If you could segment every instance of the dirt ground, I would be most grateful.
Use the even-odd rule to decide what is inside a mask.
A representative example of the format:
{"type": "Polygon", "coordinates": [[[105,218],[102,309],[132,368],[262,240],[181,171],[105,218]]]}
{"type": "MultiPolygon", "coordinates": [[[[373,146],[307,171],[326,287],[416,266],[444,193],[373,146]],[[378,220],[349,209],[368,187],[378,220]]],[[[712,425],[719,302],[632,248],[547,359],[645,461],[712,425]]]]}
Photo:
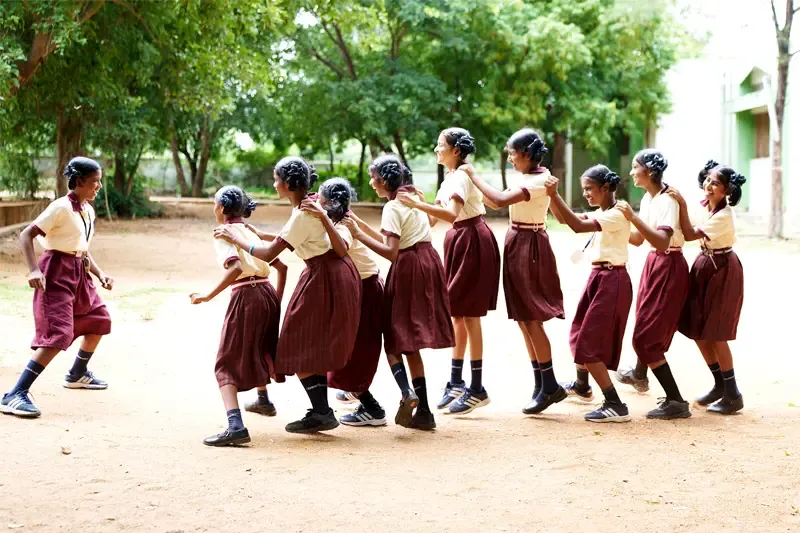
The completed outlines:
{"type": "MultiPolygon", "coordinates": [[[[113,293],[102,292],[115,321],[113,333],[102,342],[91,367],[111,384],[107,391],[73,391],[60,386],[78,346],[60,356],[34,386],[34,397],[44,415],[35,421],[0,416],[0,527],[28,531],[123,531],[450,532],[469,530],[492,532],[586,531],[617,532],[800,531],[800,367],[796,337],[800,247],[796,242],[777,245],[746,237],[736,246],[746,271],[746,295],[738,339],[732,346],[747,409],[735,417],[717,417],[696,409],[691,419],[676,422],[648,421],[644,417],[661,392],[654,379],[649,395],[619,389],[635,420],[628,424],[596,425],[582,420],[589,405],[562,402],[539,417],[524,417],[519,410],[529,400],[533,378],[517,325],[507,319],[503,300],[485,322],[484,382],[493,402],[463,419],[437,414],[438,430],[426,434],[391,425],[383,428],[341,428],[320,436],[286,434],[284,424],[303,415],[309,402],[296,379],[269,388],[279,416],[270,419],[244,414],[254,443],[245,449],[216,449],[203,446],[201,439],[224,428],[225,416],[212,369],[228,294],[202,306],[190,306],[188,293],[209,290],[221,275],[215,263],[210,234],[214,224],[206,207],[203,218],[100,223],[92,252],[101,266],[117,279],[113,293]]],[[[28,358],[33,326],[25,270],[14,239],[0,240],[0,389],[8,390],[28,358]]],[[[570,254],[585,238],[555,229],[551,234],[562,278],[568,319],[548,323],[557,376],[564,381],[574,376],[566,334],[589,268],[569,262],[570,254]]],[[[678,334],[668,357],[684,396],[692,398],[708,390],[712,380],[695,346],[678,334]]],[[[449,351],[425,353],[429,385],[434,402],[449,375],[449,351]]],[[[382,361],[373,390],[392,418],[399,396],[386,363],[382,361]]],[[[269,206],[255,213],[254,223],[277,230],[289,209],[269,206]]],[[[285,303],[303,265],[292,254],[284,253],[291,270],[285,303]]],[[[632,251],[631,272],[636,287],[644,258],[644,250],[632,251]]],[[[505,220],[491,222],[502,245],[505,220]]],[[[626,364],[634,358],[629,339],[622,358],[626,364]]],[[[435,232],[435,245],[441,250],[445,227],[435,232]]],[[[377,224],[377,210],[361,213],[377,224]]],[[[697,247],[688,245],[686,254],[693,257],[697,247]]],[[[340,415],[346,409],[330,399],[340,415]]]]}

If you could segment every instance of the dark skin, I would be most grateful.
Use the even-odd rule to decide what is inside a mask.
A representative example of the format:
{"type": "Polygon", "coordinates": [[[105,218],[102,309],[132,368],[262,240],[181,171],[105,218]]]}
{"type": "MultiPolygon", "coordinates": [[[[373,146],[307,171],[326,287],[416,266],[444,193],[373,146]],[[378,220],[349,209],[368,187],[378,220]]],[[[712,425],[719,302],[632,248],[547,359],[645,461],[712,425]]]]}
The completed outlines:
{"type": "MultiPolygon", "coordinates": [[[[638,247],[642,245],[646,239],[655,249],[662,252],[668,250],[671,236],[666,230],[653,229],[638,216],[627,202],[619,201],[617,207],[634,226],[629,239],[630,244],[638,247]]],[[[655,178],[650,170],[640,164],[634,159],[630,173],[636,186],[644,189],[653,197],[662,192],[663,186],[660,180],[655,178]]]]}
{"type": "MultiPolygon", "coordinates": [[[[34,240],[38,233],[29,225],[20,235],[20,243],[26,263],[29,269],[28,282],[29,286],[37,290],[46,291],[46,280],[38,265],[35,253],[34,240]]],[[[73,191],[82,205],[95,199],[102,186],[102,170],[97,171],[77,180],[76,185],[73,191]]],[[[99,267],[91,255],[87,254],[90,265],[89,271],[97,278],[103,288],[107,290],[112,290],[114,282],[113,278],[105,274],[99,267]]],[[[46,367],[61,350],[57,348],[46,347],[36,349],[32,358],[36,362],[46,367]]],[[[86,352],[94,353],[102,337],[101,335],[84,335],[80,349],[86,352]]]]}
{"type": "Polygon", "coordinates": [[[303,211],[319,219],[323,224],[329,237],[332,247],[339,257],[346,257],[348,250],[348,246],[336,230],[334,224],[323,207],[328,204],[329,200],[320,194],[318,203],[308,199],[302,201],[300,207],[303,211]]]}

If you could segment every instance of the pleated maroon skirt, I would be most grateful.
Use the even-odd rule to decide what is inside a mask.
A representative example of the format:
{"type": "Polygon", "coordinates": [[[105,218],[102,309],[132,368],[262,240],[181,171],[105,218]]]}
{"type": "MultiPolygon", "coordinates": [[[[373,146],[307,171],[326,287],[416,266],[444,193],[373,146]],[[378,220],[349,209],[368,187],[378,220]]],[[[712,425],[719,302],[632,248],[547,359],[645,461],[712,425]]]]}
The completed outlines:
{"type": "Polygon", "coordinates": [[[511,226],[506,233],[503,257],[503,285],[507,309],[509,318],[516,321],[546,321],[552,318],[564,318],[563,298],[556,260],[549,242],[549,237],[545,230],[519,229],[511,226]]]}
{"type": "Polygon", "coordinates": [[[325,374],[330,371],[339,370],[347,364],[355,344],[359,324],[358,319],[361,307],[361,279],[349,256],[341,258],[331,250],[322,255],[306,260],[306,268],[301,274],[285,313],[277,347],[275,370],[277,374],[290,375],[298,373],[325,374]]]}
{"type": "Polygon", "coordinates": [[[614,370],[618,368],[623,342],[623,338],[632,301],[632,283],[625,267],[616,267],[611,269],[603,268],[593,268],[582,296],[579,302],[570,333],[570,344],[576,364],[604,363],[608,369],[614,370]]]}
{"type": "Polygon", "coordinates": [[[689,281],[689,267],[682,252],[677,250],[666,253],[653,250],[648,255],[642,273],[637,298],[635,327],[633,333],[633,347],[639,359],[644,363],[655,363],[664,359],[676,331],[687,294],[689,281]]]}
{"type": "Polygon", "coordinates": [[[376,373],[380,358],[382,343],[382,310],[384,291],[383,283],[378,275],[374,275],[361,281],[362,287],[361,309],[357,336],[354,349],[348,362],[344,368],[328,373],[328,383],[330,387],[346,391],[359,393],[368,390],[376,373]]]}
{"type": "Polygon", "coordinates": [[[400,251],[387,276],[383,307],[383,319],[384,347],[387,354],[396,355],[418,351],[422,349],[439,349],[453,347],[455,343],[454,333],[448,301],[444,271],[440,257],[430,242],[421,242],[400,251]]]}
{"type": "Polygon", "coordinates": [[[258,386],[263,386],[275,377],[274,366],[280,321],[280,301],[274,287],[268,282],[251,285],[244,285],[233,289],[223,325],[215,367],[216,378],[219,386],[230,385],[236,386],[238,391],[246,391],[258,386]]]}
{"type": "Polygon", "coordinates": [[[690,270],[688,295],[682,311],[679,327],[679,331],[687,337],[696,340],[719,341],[735,340],[742,306],[744,289],[742,264],[734,251],[728,253],[711,256],[699,254],[690,270]]]}
{"type": "Polygon", "coordinates": [[[45,277],[45,290],[35,290],[33,300],[33,312],[35,324],[35,336],[30,347],[34,350],[43,347],[67,350],[76,338],[85,335],[108,335],[111,331],[111,319],[106,307],[97,293],[94,283],[80,258],[54,250],[48,250],[43,253],[38,262],[39,268],[45,277]]]}
{"type": "Polygon", "coordinates": [[[500,254],[496,239],[482,215],[454,223],[452,228],[446,233],[444,244],[445,270],[451,317],[481,317],[486,315],[488,311],[496,309],[500,275],[500,254]]]}

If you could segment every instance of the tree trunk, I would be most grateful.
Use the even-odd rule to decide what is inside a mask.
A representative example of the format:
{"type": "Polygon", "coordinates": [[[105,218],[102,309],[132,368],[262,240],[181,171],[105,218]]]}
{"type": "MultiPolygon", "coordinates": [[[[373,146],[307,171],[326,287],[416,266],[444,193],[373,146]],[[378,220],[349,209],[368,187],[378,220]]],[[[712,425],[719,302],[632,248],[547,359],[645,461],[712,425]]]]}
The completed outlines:
{"type": "Polygon", "coordinates": [[[332,142],[328,141],[329,160],[329,164],[330,172],[333,173],[335,168],[334,152],[332,142]]]}
{"type": "Polygon", "coordinates": [[[125,188],[125,193],[126,197],[130,197],[132,192],[133,187],[136,174],[138,170],[139,163],[142,155],[144,151],[144,146],[142,146],[138,153],[136,158],[130,169],[127,169],[128,173],[127,182],[125,188]]]}
{"type": "Polygon", "coordinates": [[[556,133],[554,137],[554,143],[551,168],[551,173],[560,180],[559,185],[559,192],[563,195],[566,184],[564,182],[566,175],[566,163],[565,159],[566,149],[566,136],[562,133],[556,133]]]}
{"type": "Polygon", "coordinates": [[[210,155],[210,146],[213,141],[209,123],[208,115],[204,116],[201,132],[201,149],[198,167],[192,185],[192,197],[201,197],[203,194],[205,176],[210,155]]]}
{"type": "Polygon", "coordinates": [[[363,188],[364,180],[364,167],[367,143],[361,140],[361,150],[359,162],[358,179],[358,188],[360,193],[363,188]]]}
{"type": "Polygon", "coordinates": [[[444,180],[445,172],[445,168],[443,165],[439,164],[438,166],[437,164],[437,186],[436,191],[438,192],[444,180]]]}
{"type": "Polygon", "coordinates": [[[125,190],[126,175],[124,162],[124,158],[119,154],[114,154],[114,173],[113,180],[114,186],[117,191],[121,192],[125,190]]]}
{"type": "Polygon", "coordinates": [[[76,118],[66,114],[63,110],[58,113],[56,138],[57,146],[56,193],[57,197],[64,196],[67,192],[68,188],[66,179],[63,175],[64,169],[71,159],[81,154],[82,136],[82,126],[80,121],[76,118]]]}
{"type": "Polygon", "coordinates": [[[404,151],[402,138],[399,132],[395,131],[393,135],[394,143],[397,150],[399,156],[404,165],[408,166],[406,156],[404,151]]]}
{"type": "Polygon", "coordinates": [[[500,156],[500,168],[503,191],[508,188],[507,183],[506,170],[508,158],[508,154],[506,150],[502,150],[500,156]]]}
{"type": "Polygon", "coordinates": [[[178,148],[178,144],[177,137],[173,129],[170,134],[170,139],[172,156],[176,171],[176,181],[180,191],[181,196],[189,196],[189,191],[181,161],[180,160],[180,154],[178,148]]]}

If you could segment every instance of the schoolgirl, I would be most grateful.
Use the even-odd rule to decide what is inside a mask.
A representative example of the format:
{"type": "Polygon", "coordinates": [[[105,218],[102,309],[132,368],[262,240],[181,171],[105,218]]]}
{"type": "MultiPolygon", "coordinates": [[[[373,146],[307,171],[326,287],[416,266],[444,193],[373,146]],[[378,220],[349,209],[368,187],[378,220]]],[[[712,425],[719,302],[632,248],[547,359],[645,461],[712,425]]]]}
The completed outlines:
{"type": "Polygon", "coordinates": [[[443,397],[437,407],[453,414],[467,414],[490,403],[490,398],[482,383],[483,340],[481,318],[496,307],[500,274],[500,255],[496,240],[484,217],[485,211],[482,193],[460,167],[465,164],[467,157],[475,151],[474,140],[467,130],[449,127],[440,134],[435,151],[438,163],[448,168],[433,206],[427,203],[416,194],[406,192],[398,195],[398,200],[408,207],[416,208],[428,214],[432,225],[439,219],[452,223],[452,228],[447,232],[444,245],[445,267],[450,308],[457,341],[453,351],[450,381],[446,384],[443,397]],[[462,378],[463,360],[468,345],[470,351],[471,383],[468,388],[462,378]]]}
{"type": "Polygon", "coordinates": [[[297,374],[309,397],[312,407],[303,419],[287,424],[286,431],[294,433],[311,433],[333,429],[340,424],[328,404],[327,389],[327,372],[343,368],[348,362],[356,340],[361,299],[361,282],[357,271],[349,257],[340,257],[333,251],[322,221],[299,208],[317,177],[314,169],[299,157],[287,157],[278,162],[274,170],[275,187],[280,197],[289,200],[294,208],[291,217],[275,240],[267,244],[251,244],[244,241],[226,225],[215,229],[215,237],[222,238],[239,246],[258,258],[270,263],[287,247],[306,262],[285,314],[279,337],[275,362],[275,374],[280,375],[297,374]]]}
{"type": "MultiPolygon", "coordinates": [[[[205,439],[204,444],[211,446],[241,445],[250,442],[249,432],[243,423],[237,393],[268,383],[275,374],[274,365],[279,328],[280,298],[268,279],[270,268],[266,262],[247,253],[239,246],[220,239],[214,239],[217,262],[226,271],[221,281],[208,294],[194,293],[189,296],[193,305],[208,302],[229,287],[233,289],[223,325],[215,366],[215,373],[227,414],[228,428],[223,432],[205,439]]],[[[249,218],[257,204],[237,186],[227,186],[218,190],[215,196],[214,213],[217,224],[225,224],[248,248],[261,242],[258,236],[245,226],[244,219],[249,218]]],[[[278,276],[285,279],[285,270],[281,269],[278,276]]],[[[272,264],[281,263],[276,258],[272,264]]]]}
{"type": "Polygon", "coordinates": [[[40,417],[41,413],[29,396],[29,390],[35,380],[59,352],[67,350],[77,337],[84,337],[72,367],[65,376],[64,387],[74,389],[105,390],[108,385],[86,368],[103,335],[111,333],[111,319],[105,305],[98,295],[89,273],[95,276],[104,289],[113,289],[114,280],[100,269],[88,249],[95,230],[95,212],[89,202],[94,200],[102,187],[102,171],[98,163],[88,158],[75,157],[66,165],[64,172],[70,193],[53,201],[21,234],[20,243],[29,269],[28,284],[34,289],[33,302],[35,334],[31,347],[35,352],[16,384],[0,401],[0,413],[30,418],[40,417]],[[37,263],[33,242],[37,237],[44,251],[37,263]]]}
{"type": "Polygon", "coordinates": [[[688,295],[680,318],[679,331],[696,343],[714,377],[715,384],[711,391],[696,400],[696,404],[707,408],[709,412],[730,415],[745,407],[735,379],[732,354],[728,342],[735,339],[743,301],[743,271],[741,262],[732,248],[736,240],[735,217],[732,207],[739,203],[746,178],[731,168],[710,160],[699,174],[698,181],[705,194],[700,217],[696,226],[691,223],[685,201],[678,191],[670,189],[669,194],[679,202],[681,228],[687,241],[701,240],[701,250],[690,270],[688,295]]]}
{"type": "MultiPolygon", "coordinates": [[[[584,197],[591,206],[600,208],[581,216],[576,215],[558,194],[556,177],[549,177],[546,183],[553,213],[576,233],[594,233],[588,246],[588,254],[592,264],[592,269],[577,309],[570,333],[570,344],[576,365],[590,373],[603,392],[605,400],[601,407],[585,415],[587,422],[626,422],[630,420],[628,408],[621,400],[607,372],[618,367],[627,320],[632,300],[632,286],[626,267],[628,256],[627,247],[630,234],[630,224],[621,211],[614,208],[616,203],[615,190],[621,178],[603,165],[596,165],[585,172],[581,179],[584,197]]],[[[588,380],[581,378],[579,369],[579,380],[572,386],[585,396],[588,388],[588,380]]]]}
{"type": "Polygon", "coordinates": [[[651,245],[641,276],[636,305],[636,320],[633,333],[633,346],[638,358],[636,368],[617,372],[617,378],[621,383],[633,385],[638,391],[646,391],[649,387],[646,373],[649,366],[665,391],[665,396],[657,408],[648,412],[647,418],[666,420],[691,417],[690,405],[682,397],[665,356],[676,331],[688,288],[688,265],[682,252],[684,240],[680,227],[678,202],[665,193],[670,187],[661,180],[668,164],[667,160],[659,151],[648,149],[635,154],[630,174],[636,187],[645,188],[638,217],[627,203],[619,201],[618,206],[635,228],[631,232],[630,243],[638,247],[646,241],[651,245]]]}
{"type": "Polygon", "coordinates": [[[551,201],[544,184],[551,173],[542,164],[542,159],[548,151],[539,133],[526,127],[512,135],[506,147],[510,161],[518,174],[506,191],[498,191],[477,175],[470,165],[461,166],[482,194],[486,205],[494,209],[509,207],[510,224],[506,234],[503,256],[503,285],[508,317],[516,321],[522,333],[534,373],[534,387],[531,400],[523,409],[524,414],[536,414],[567,397],[566,391],[557,382],[553,369],[550,341],[543,327],[543,323],[553,318],[564,319],[563,298],[556,261],[546,229],[546,216],[551,201]]]}
{"type": "Polygon", "coordinates": [[[440,257],[431,244],[431,228],[426,214],[403,204],[397,200],[398,193],[415,191],[410,170],[394,155],[385,155],[375,160],[370,167],[371,185],[379,197],[389,199],[383,209],[380,233],[353,215],[345,217],[344,222],[356,238],[376,253],[392,262],[386,281],[382,315],[385,349],[394,377],[402,393],[402,398],[395,419],[396,424],[414,429],[431,430],[437,427],[428,403],[426,380],[420,350],[449,348],[455,345],[453,326],[451,322],[444,271],[440,257]],[[408,362],[413,388],[409,384],[403,358],[404,354],[408,362]]]}

